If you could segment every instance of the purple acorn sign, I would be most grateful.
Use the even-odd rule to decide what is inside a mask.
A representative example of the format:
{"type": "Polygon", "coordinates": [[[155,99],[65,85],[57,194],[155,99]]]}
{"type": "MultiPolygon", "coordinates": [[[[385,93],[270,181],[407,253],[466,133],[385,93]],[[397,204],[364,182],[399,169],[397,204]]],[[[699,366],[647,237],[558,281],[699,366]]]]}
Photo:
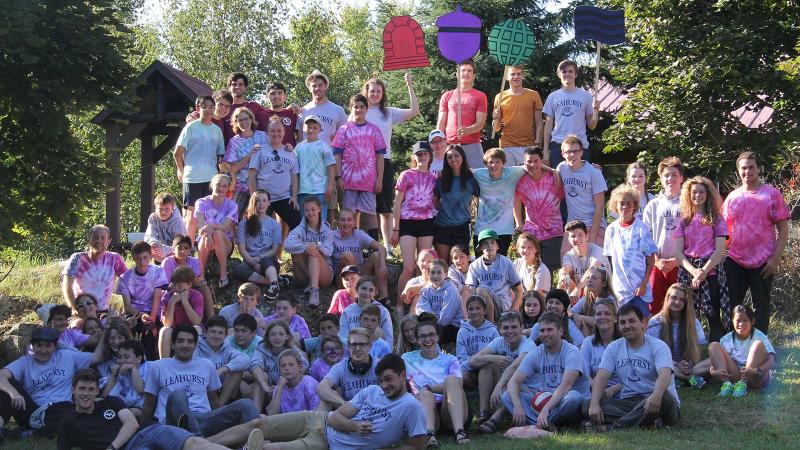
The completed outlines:
{"type": "Polygon", "coordinates": [[[481,33],[481,22],[479,18],[471,14],[462,11],[460,4],[457,4],[455,11],[441,16],[435,21],[438,28],[438,44],[441,55],[446,59],[453,62],[460,63],[473,57],[480,50],[481,33]]]}

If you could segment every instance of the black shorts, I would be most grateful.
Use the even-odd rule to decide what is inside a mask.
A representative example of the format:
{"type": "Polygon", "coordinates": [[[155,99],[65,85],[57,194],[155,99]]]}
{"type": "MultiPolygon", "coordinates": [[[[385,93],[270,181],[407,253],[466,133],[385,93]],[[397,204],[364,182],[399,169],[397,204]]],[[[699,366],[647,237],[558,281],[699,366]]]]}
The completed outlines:
{"type": "Polygon", "coordinates": [[[199,183],[182,183],[183,205],[184,208],[194,208],[196,201],[211,194],[210,186],[210,182],[203,182],[199,183]]]}
{"type": "Polygon", "coordinates": [[[379,214],[383,214],[392,213],[395,190],[395,168],[390,158],[384,158],[384,168],[382,182],[382,192],[376,195],[376,212],[379,214]]]}
{"type": "Polygon", "coordinates": [[[459,243],[469,249],[471,232],[470,227],[470,222],[466,222],[463,224],[450,227],[445,227],[437,225],[434,225],[434,243],[445,245],[452,247],[459,243]]]}
{"type": "Polygon", "coordinates": [[[400,219],[399,236],[412,236],[417,238],[422,237],[432,237],[434,230],[434,218],[421,220],[400,219]]]}
{"type": "Polygon", "coordinates": [[[301,220],[301,214],[299,210],[294,208],[289,202],[289,198],[276,201],[270,203],[269,213],[275,213],[288,225],[290,230],[298,226],[301,220]]]}

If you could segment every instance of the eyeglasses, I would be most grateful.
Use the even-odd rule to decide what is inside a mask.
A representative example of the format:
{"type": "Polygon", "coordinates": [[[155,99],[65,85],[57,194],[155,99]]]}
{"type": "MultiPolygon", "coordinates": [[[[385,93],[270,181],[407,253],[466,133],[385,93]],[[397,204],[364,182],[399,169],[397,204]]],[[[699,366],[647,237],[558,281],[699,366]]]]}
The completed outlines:
{"type": "Polygon", "coordinates": [[[362,342],[352,342],[348,343],[348,346],[352,348],[365,348],[370,345],[370,343],[362,342]]]}
{"type": "Polygon", "coordinates": [[[77,303],[77,307],[87,307],[94,304],[93,302],[89,301],[90,302],[85,302],[77,303]]]}
{"type": "Polygon", "coordinates": [[[570,149],[571,150],[564,150],[563,153],[568,154],[575,154],[583,152],[583,149],[574,150],[570,149]]]}
{"type": "Polygon", "coordinates": [[[438,336],[439,335],[435,332],[431,333],[417,335],[419,340],[436,339],[438,336]]]}
{"type": "Polygon", "coordinates": [[[327,354],[336,354],[340,352],[342,350],[337,347],[334,347],[330,348],[326,348],[322,350],[327,354]]]}

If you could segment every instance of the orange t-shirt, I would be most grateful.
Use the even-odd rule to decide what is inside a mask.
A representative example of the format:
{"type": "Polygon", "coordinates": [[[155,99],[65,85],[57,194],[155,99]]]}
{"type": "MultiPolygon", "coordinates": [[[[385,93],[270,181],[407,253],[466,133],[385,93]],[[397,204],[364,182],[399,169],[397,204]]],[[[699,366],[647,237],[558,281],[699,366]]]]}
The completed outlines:
{"type": "MultiPolygon", "coordinates": [[[[518,95],[512,95],[510,89],[503,92],[502,102],[500,106],[501,111],[502,131],[500,142],[501,147],[524,147],[533,145],[535,141],[534,130],[534,113],[538,110],[540,115],[543,107],[543,103],[540,96],[536,91],[524,88],[522,93],[518,95]]],[[[500,95],[495,96],[494,104],[496,109],[499,103],[500,95]]]]}

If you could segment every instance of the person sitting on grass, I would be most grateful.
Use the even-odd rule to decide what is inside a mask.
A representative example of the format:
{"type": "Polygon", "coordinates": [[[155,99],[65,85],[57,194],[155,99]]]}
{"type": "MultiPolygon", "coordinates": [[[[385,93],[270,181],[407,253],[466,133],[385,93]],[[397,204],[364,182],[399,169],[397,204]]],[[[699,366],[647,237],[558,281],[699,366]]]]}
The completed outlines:
{"type": "Polygon", "coordinates": [[[426,311],[434,314],[441,329],[440,343],[444,346],[455,343],[459,327],[465,316],[462,306],[461,296],[456,286],[447,277],[447,264],[440,258],[430,263],[429,270],[430,284],[422,288],[415,313],[420,314],[426,311]]]}
{"type": "Polygon", "coordinates": [[[490,321],[494,322],[497,315],[510,310],[519,311],[522,298],[522,284],[511,260],[498,253],[498,235],[493,229],[486,229],[481,231],[478,237],[479,248],[483,254],[470,264],[465,284],[471,288],[469,295],[481,295],[487,302],[487,315],[490,321]]]}
{"type": "MultiPolygon", "coordinates": [[[[105,327],[101,320],[95,317],[88,317],[83,321],[82,328],[79,330],[84,334],[90,336],[98,336],[102,337],[105,327]]],[[[85,344],[84,348],[91,351],[95,349],[85,344]]]]}
{"type": "Polygon", "coordinates": [[[50,307],[48,319],[44,325],[55,329],[59,334],[58,344],[59,348],[71,348],[77,350],[89,347],[94,348],[100,340],[101,336],[90,336],[68,327],[68,319],[71,312],[69,306],[61,304],[50,307]]]}
{"type": "Polygon", "coordinates": [[[232,328],[228,329],[228,335],[225,339],[226,344],[230,345],[233,349],[245,355],[250,359],[253,358],[256,349],[263,340],[257,331],[259,330],[257,321],[253,315],[246,313],[241,313],[234,319],[232,328]]]}
{"type": "Polygon", "coordinates": [[[676,378],[687,382],[692,387],[699,389],[705,385],[704,377],[709,374],[710,360],[701,360],[700,346],[707,343],[702,325],[695,315],[695,311],[692,302],[692,289],[686,285],[675,283],[667,289],[666,296],[661,311],[650,319],[647,325],[646,334],[660,339],[670,347],[674,364],[674,374],[676,378]]]}
{"type": "Polygon", "coordinates": [[[450,259],[452,262],[448,269],[448,277],[456,286],[459,290],[459,292],[463,292],[464,287],[469,268],[470,262],[469,247],[462,244],[455,244],[450,250],[450,259]]]}
{"type": "Polygon", "coordinates": [[[478,380],[481,410],[478,422],[479,429],[484,433],[493,433],[497,431],[505,413],[505,409],[501,402],[501,397],[506,388],[508,382],[523,358],[537,347],[532,340],[526,339],[522,331],[522,319],[520,313],[512,310],[501,315],[499,322],[501,337],[497,337],[469,360],[469,366],[478,371],[478,380]]]}
{"type": "Polygon", "coordinates": [[[333,314],[325,313],[320,316],[317,322],[318,335],[313,337],[303,339],[298,341],[300,348],[307,353],[311,361],[317,360],[323,356],[322,349],[322,341],[325,337],[332,336],[338,336],[339,330],[339,317],[333,314]]]}
{"type": "Polygon", "coordinates": [[[97,373],[90,369],[81,369],[72,377],[71,397],[73,402],[65,403],[70,406],[70,412],[58,423],[57,444],[59,449],[83,448],[88,449],[111,449],[206,450],[223,450],[227,448],[212,443],[181,428],[155,423],[139,425],[135,416],[122,400],[114,396],[98,399],[100,392],[97,373]]]}
{"type": "Polygon", "coordinates": [[[381,312],[380,325],[383,332],[383,337],[387,342],[391,348],[393,341],[393,330],[391,317],[387,309],[376,300],[374,298],[377,288],[377,281],[372,277],[366,276],[360,278],[357,284],[358,302],[350,305],[343,312],[340,318],[339,327],[339,337],[344,343],[350,329],[359,325],[359,318],[363,307],[370,304],[377,305],[381,312]]]}
{"type": "MultiPolygon", "coordinates": [[[[226,174],[216,174],[210,182],[211,195],[198,199],[195,204],[194,214],[197,224],[199,260],[201,277],[205,277],[205,269],[212,254],[216,259],[219,265],[219,287],[223,288],[229,284],[228,278],[227,263],[233,248],[233,234],[238,218],[238,212],[236,203],[226,197],[231,181],[226,174]]],[[[213,310],[209,315],[213,315],[213,310]]]]}
{"type": "Polygon", "coordinates": [[[300,284],[307,284],[308,304],[312,306],[319,306],[319,288],[329,286],[333,277],[331,256],[333,249],[333,244],[330,235],[331,231],[328,223],[324,221],[321,212],[321,201],[316,197],[308,197],[305,201],[303,209],[304,215],[298,226],[291,230],[285,242],[285,250],[292,255],[292,265],[294,272],[295,281],[300,284]]]}
{"type": "Polygon", "coordinates": [[[77,314],[70,310],[71,315],[69,319],[69,328],[79,330],[83,328],[87,319],[92,318],[96,319],[101,322],[102,325],[105,325],[105,320],[101,320],[98,316],[97,311],[97,301],[92,294],[85,293],[77,295],[75,299],[77,310],[77,314]]]}
{"type": "Polygon", "coordinates": [[[552,433],[557,428],[574,422],[588,387],[582,358],[579,349],[562,338],[563,316],[547,311],[539,320],[539,339],[543,343],[527,354],[508,383],[507,390],[502,397],[503,404],[512,414],[513,425],[521,427],[533,424],[533,427],[522,430],[520,434],[514,433],[516,437],[538,437],[552,433]],[[537,393],[551,393],[551,397],[539,408],[534,405],[537,393]],[[523,393],[521,387],[525,388],[523,393]]]}
{"type": "Polygon", "coordinates": [[[333,296],[327,312],[329,314],[341,315],[345,308],[350,305],[357,302],[357,298],[356,285],[360,277],[360,270],[358,266],[354,265],[348,265],[341,269],[341,281],[343,288],[336,291],[333,296]]]}
{"type": "Polygon", "coordinates": [[[193,242],[187,235],[176,235],[172,244],[173,250],[173,254],[165,259],[162,264],[166,278],[170,280],[175,269],[179,267],[187,267],[191,269],[195,276],[192,287],[201,293],[203,297],[204,311],[210,311],[209,317],[213,315],[214,307],[214,300],[210,289],[206,281],[201,275],[199,260],[191,256],[193,242]]]}
{"type": "Polygon", "coordinates": [[[392,352],[392,348],[383,337],[383,331],[379,327],[381,311],[377,305],[370,304],[363,307],[359,316],[359,326],[366,329],[370,332],[372,343],[370,354],[375,360],[379,360],[384,356],[392,352]]]}
{"type": "Polygon", "coordinates": [[[397,339],[395,345],[394,353],[400,354],[419,349],[419,345],[416,336],[416,328],[417,318],[416,314],[408,314],[400,318],[398,328],[399,330],[397,339]]]}
{"type": "Polygon", "coordinates": [[[180,325],[187,325],[199,328],[203,317],[203,299],[201,294],[196,290],[192,288],[194,277],[192,270],[186,267],[178,267],[172,275],[170,288],[162,294],[160,309],[161,321],[164,325],[159,332],[159,341],[158,345],[160,358],[170,358],[171,351],[172,333],[174,328],[180,325]]]}
{"type": "Polygon", "coordinates": [[[311,334],[305,319],[297,314],[298,303],[297,299],[292,296],[287,299],[281,299],[277,300],[275,308],[275,313],[265,318],[265,322],[268,324],[273,321],[280,320],[288,324],[296,342],[302,339],[310,338],[311,334]]]}
{"type": "Polygon", "coordinates": [[[320,400],[316,392],[318,382],[310,376],[305,374],[305,369],[299,352],[293,348],[280,353],[278,360],[279,364],[280,376],[276,385],[270,401],[267,407],[267,415],[273,415],[294,412],[315,410],[320,400]]]}
{"type": "Polygon", "coordinates": [[[405,313],[405,309],[404,305],[410,305],[409,310],[413,313],[416,309],[416,303],[418,302],[421,289],[429,283],[429,265],[433,260],[437,259],[437,255],[433,249],[424,249],[417,254],[416,264],[420,272],[419,276],[409,279],[401,291],[400,298],[401,302],[396,305],[396,313],[398,317],[402,317],[405,313]]]}
{"type": "Polygon", "coordinates": [[[143,335],[153,331],[157,321],[160,302],[164,289],[168,287],[169,282],[165,275],[162,267],[152,264],[151,247],[146,241],[136,241],[130,249],[136,266],[129,269],[121,276],[117,285],[116,292],[122,297],[125,314],[133,320],[136,325],[132,332],[136,335],[143,335]]]}
{"type": "MultiPolygon", "coordinates": [[[[593,384],[594,378],[597,374],[605,350],[613,341],[622,337],[617,321],[617,307],[613,299],[601,298],[594,305],[593,333],[585,338],[580,348],[584,364],[584,374],[588,380],[590,388],[593,384]]],[[[605,387],[604,399],[616,397],[621,389],[618,376],[615,375],[609,379],[605,387]]],[[[585,393],[590,397],[592,392],[585,393]]]]}
{"type": "Polygon", "coordinates": [[[544,293],[550,290],[552,281],[552,276],[549,269],[543,262],[541,258],[541,247],[539,242],[533,234],[525,232],[519,235],[517,242],[517,254],[521,256],[513,261],[514,267],[522,281],[522,285],[523,291],[537,290],[544,293]]]}
{"type": "MultiPolygon", "coordinates": [[[[550,312],[555,314],[562,318],[562,325],[561,330],[563,333],[562,337],[568,342],[579,348],[582,344],[584,336],[573,321],[569,318],[568,309],[570,304],[568,295],[564,290],[558,289],[553,289],[546,294],[545,308],[545,312],[550,312]]],[[[539,336],[540,325],[538,323],[533,326],[530,335],[530,339],[536,343],[539,336]]]]}
{"type": "Polygon", "coordinates": [[[591,398],[583,401],[582,414],[586,418],[581,427],[588,431],[607,431],[635,427],[649,427],[660,428],[664,425],[673,426],[677,424],[680,418],[680,402],[675,386],[673,374],[673,363],[669,346],[659,339],[644,334],[644,313],[640,307],[631,303],[621,306],[618,313],[618,322],[623,338],[614,341],[606,348],[593,382],[591,398]],[[607,398],[605,392],[608,382],[614,375],[618,376],[622,387],[618,398],[607,398]]]}
{"type": "MultiPolygon", "coordinates": [[[[363,230],[355,229],[355,213],[347,208],[339,211],[338,228],[331,231],[331,238],[333,243],[332,260],[336,273],[341,273],[340,277],[343,282],[344,267],[357,266],[363,274],[373,276],[378,280],[379,296],[384,304],[388,303],[387,271],[386,262],[387,256],[385,248],[363,230]],[[363,250],[372,250],[371,254],[365,260],[363,256],[363,250]]],[[[337,278],[337,286],[341,288],[343,284],[337,278]]]]}
{"type": "Polygon", "coordinates": [[[176,199],[171,193],[159,193],[154,200],[155,212],[151,213],[148,219],[144,239],[147,243],[151,245],[153,259],[157,262],[161,263],[164,259],[173,254],[172,243],[175,237],[179,234],[186,235],[186,227],[182,217],[176,206],[176,199]]]}
{"type": "Polygon", "coordinates": [[[309,369],[309,375],[320,383],[330,371],[332,367],[340,361],[344,354],[344,347],[341,341],[336,335],[331,336],[324,336],[321,341],[320,350],[321,356],[313,361],[309,369]]]}
{"type": "Polygon", "coordinates": [[[222,387],[219,393],[219,401],[221,405],[227,404],[235,395],[239,391],[244,371],[248,370],[250,365],[250,359],[244,354],[236,350],[225,340],[227,333],[227,322],[223,316],[213,316],[206,324],[205,334],[199,337],[193,358],[204,358],[214,363],[217,374],[222,382],[222,387]]]}
{"type": "MultiPolygon", "coordinates": [[[[258,346],[254,355],[251,359],[250,370],[255,380],[253,384],[253,400],[259,412],[264,411],[265,399],[267,403],[271,400],[271,396],[280,376],[279,359],[280,355],[283,351],[296,348],[294,339],[286,322],[278,319],[268,324],[262,346],[258,346]]],[[[304,370],[308,368],[309,364],[306,358],[301,355],[302,363],[304,370]]]]}
{"type": "Polygon", "coordinates": [[[590,267],[584,274],[575,291],[584,293],[579,299],[569,310],[570,318],[585,336],[591,335],[594,325],[594,314],[593,305],[601,299],[610,297],[613,299],[609,284],[608,273],[603,265],[590,267]]]}
{"type": "Polygon", "coordinates": [[[530,337],[534,326],[538,323],[540,317],[545,311],[546,302],[545,295],[539,291],[533,290],[535,291],[527,291],[523,296],[523,302],[521,314],[522,318],[523,331],[524,335],[530,337]]]}
{"type": "Polygon", "coordinates": [[[354,398],[358,392],[371,385],[379,384],[375,368],[378,361],[370,356],[372,341],[369,330],[359,327],[350,329],[347,335],[347,345],[350,355],[334,365],[319,384],[317,390],[320,398],[324,403],[323,408],[327,410],[335,410],[354,398]]]}
{"type": "Polygon", "coordinates": [[[734,331],[730,332],[723,336],[719,343],[712,342],[709,347],[711,365],[710,372],[712,377],[722,382],[719,396],[727,396],[742,397],[747,394],[747,388],[758,389],[767,388],[771,380],[770,372],[775,364],[775,352],[774,348],[766,335],[754,327],[755,317],[753,310],[748,305],[737,305],[733,310],[733,321],[734,331]]]}
{"type": "Polygon", "coordinates": [[[461,369],[457,357],[439,351],[439,336],[440,328],[433,314],[425,312],[419,315],[416,332],[421,349],[401,355],[406,365],[406,374],[411,391],[424,407],[426,419],[427,447],[438,447],[438,441],[435,434],[441,422],[454,431],[456,444],[462,445],[471,442],[464,430],[468,416],[468,406],[462,383],[461,369]]]}
{"type": "Polygon", "coordinates": [[[376,367],[380,382],[361,388],[355,396],[331,413],[324,411],[308,411],[268,416],[228,429],[214,438],[214,442],[230,447],[240,444],[248,439],[248,448],[261,448],[268,450],[303,448],[309,450],[345,449],[368,449],[389,448],[406,441],[405,445],[397,448],[420,450],[425,449],[425,415],[418,401],[407,392],[405,363],[399,355],[391,354],[383,358],[376,367]],[[261,443],[265,437],[270,443],[254,447],[255,442],[261,443]]]}
{"type": "Polygon", "coordinates": [[[279,294],[278,274],[280,270],[279,251],[281,247],[282,233],[280,224],[267,214],[270,206],[269,194],[265,191],[259,189],[251,195],[243,218],[239,223],[237,231],[237,241],[239,251],[242,257],[243,263],[234,267],[233,274],[239,280],[267,286],[266,298],[274,300],[279,294]]]}
{"type": "Polygon", "coordinates": [[[610,269],[608,258],[603,253],[603,247],[587,240],[588,233],[586,224],[578,219],[567,223],[564,228],[567,240],[572,248],[562,256],[562,266],[559,272],[559,277],[558,287],[569,292],[572,299],[577,299],[583,294],[577,286],[583,279],[585,273],[592,267],[603,266],[610,269]]]}
{"type": "MultiPolygon", "coordinates": [[[[4,425],[13,417],[19,427],[25,430],[32,427],[31,417],[36,410],[49,403],[67,402],[71,399],[69,389],[73,374],[80,370],[96,364],[103,358],[103,344],[98,345],[93,353],[78,352],[71,349],[57,349],[57,342],[60,334],[52,328],[38,328],[31,334],[31,343],[33,347],[33,354],[27,354],[13,361],[0,370],[0,443],[4,432],[4,425]]],[[[64,410],[63,405],[52,405],[47,411],[44,427],[37,430],[40,435],[52,436],[56,430],[55,426],[64,410]]]]}
{"type": "Polygon", "coordinates": [[[150,363],[144,360],[144,348],[139,340],[128,340],[119,345],[117,361],[112,368],[110,376],[102,378],[99,382],[103,389],[99,396],[105,398],[112,396],[119,397],[136,418],[140,419],[144,401],[144,379],[146,379],[150,363]]]}
{"type": "MultiPolygon", "coordinates": [[[[458,331],[456,342],[456,355],[460,362],[464,385],[465,389],[471,389],[478,388],[481,415],[477,421],[481,422],[487,420],[491,415],[489,408],[490,397],[493,386],[489,377],[484,376],[481,384],[480,372],[479,368],[473,368],[470,364],[471,358],[476,355],[489,345],[494,339],[500,337],[497,327],[485,318],[486,302],[482,297],[475,295],[467,298],[466,304],[468,320],[463,320],[458,331]]],[[[487,367],[492,365],[484,365],[487,367]]]]}
{"type": "Polygon", "coordinates": [[[266,327],[265,318],[259,309],[256,307],[259,301],[260,295],[260,288],[255,283],[247,282],[240,285],[237,293],[238,303],[233,303],[224,307],[220,310],[218,315],[225,319],[229,327],[226,336],[233,334],[233,325],[237,317],[242,314],[248,314],[255,318],[258,326],[258,330],[261,334],[266,327]]]}

